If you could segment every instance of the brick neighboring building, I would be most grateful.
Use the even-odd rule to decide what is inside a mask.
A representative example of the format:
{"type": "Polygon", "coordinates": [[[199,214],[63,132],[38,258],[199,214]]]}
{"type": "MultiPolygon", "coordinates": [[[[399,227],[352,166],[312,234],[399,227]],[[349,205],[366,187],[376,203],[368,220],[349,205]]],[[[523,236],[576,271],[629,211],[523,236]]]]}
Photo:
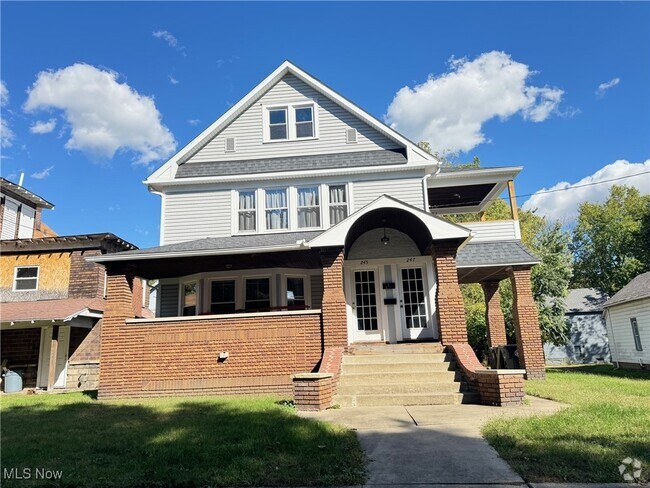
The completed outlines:
{"type": "Polygon", "coordinates": [[[320,376],[297,376],[293,392],[313,408],[321,408],[331,397],[345,372],[340,363],[352,347],[365,343],[439,342],[451,351],[462,351],[463,370],[473,385],[485,389],[484,401],[495,405],[520,402],[521,392],[502,398],[502,393],[521,386],[523,371],[478,371],[476,358],[468,345],[461,283],[482,283],[486,296],[490,345],[504,345],[505,329],[497,283],[509,279],[515,291],[514,317],[521,363],[528,378],[544,378],[544,365],[537,311],[530,290],[530,269],[539,262],[522,243],[513,180],[522,167],[452,169],[290,62],[284,63],[232,108],[146,180],[147,189],[161,197],[161,246],[87,258],[107,266],[108,297],[101,337],[100,398],[181,394],[291,392],[293,374],[318,372],[320,376]],[[155,318],[135,318],[132,305],[139,292],[135,275],[158,281],[155,318]],[[504,190],[509,192],[511,219],[485,222],[484,211],[504,190]],[[478,213],[477,221],[457,225],[444,218],[445,214],[478,213]]]}
{"type": "MultiPolygon", "coordinates": [[[[3,235],[11,234],[12,238],[0,240],[0,361],[4,367],[22,374],[24,387],[37,387],[45,389],[96,389],[98,385],[101,320],[105,307],[105,266],[85,260],[90,256],[99,256],[113,252],[138,249],[131,244],[110,233],[42,237],[51,230],[41,222],[41,208],[53,208],[51,204],[22,187],[2,179],[3,235]],[[29,202],[37,218],[30,218],[29,202]],[[20,238],[13,238],[19,231],[20,238]],[[17,207],[14,201],[22,202],[17,207]]],[[[145,290],[145,299],[140,298],[139,308],[131,310],[135,316],[143,316],[148,294],[145,290]]],[[[137,281],[136,287],[142,286],[142,281],[137,281]]]]}

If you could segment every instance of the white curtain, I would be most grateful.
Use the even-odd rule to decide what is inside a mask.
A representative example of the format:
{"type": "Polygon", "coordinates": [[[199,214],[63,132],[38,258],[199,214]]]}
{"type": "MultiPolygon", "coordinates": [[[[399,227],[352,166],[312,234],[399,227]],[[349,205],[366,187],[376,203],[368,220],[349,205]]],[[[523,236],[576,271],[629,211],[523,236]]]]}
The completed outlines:
{"type": "Polygon", "coordinates": [[[255,191],[239,192],[239,231],[254,231],[256,228],[256,212],[255,191]]]}
{"type": "Polygon", "coordinates": [[[298,228],[320,227],[320,210],[319,187],[312,187],[308,188],[298,188],[298,228]]]}
{"type": "Polygon", "coordinates": [[[287,191],[286,189],[278,189],[276,190],[266,190],[265,195],[266,209],[266,226],[268,230],[277,229],[281,229],[288,228],[287,191]]]}
{"type": "Polygon", "coordinates": [[[330,224],[334,225],[345,219],[347,216],[347,209],[346,188],[343,184],[338,186],[330,186],[329,189],[330,213],[330,224]]]}

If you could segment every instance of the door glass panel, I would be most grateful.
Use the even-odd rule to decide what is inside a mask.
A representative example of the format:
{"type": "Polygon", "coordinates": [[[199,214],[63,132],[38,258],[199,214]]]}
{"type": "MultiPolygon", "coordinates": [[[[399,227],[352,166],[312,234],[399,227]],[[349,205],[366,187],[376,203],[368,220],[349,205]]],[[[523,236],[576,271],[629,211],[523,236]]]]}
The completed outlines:
{"type": "Polygon", "coordinates": [[[423,277],[421,268],[409,268],[401,270],[403,301],[405,320],[407,328],[427,328],[427,317],[423,277]]]}
{"type": "Polygon", "coordinates": [[[355,293],[358,330],[363,331],[378,330],[375,281],[375,274],[373,270],[368,270],[364,271],[355,271],[355,293]]]}

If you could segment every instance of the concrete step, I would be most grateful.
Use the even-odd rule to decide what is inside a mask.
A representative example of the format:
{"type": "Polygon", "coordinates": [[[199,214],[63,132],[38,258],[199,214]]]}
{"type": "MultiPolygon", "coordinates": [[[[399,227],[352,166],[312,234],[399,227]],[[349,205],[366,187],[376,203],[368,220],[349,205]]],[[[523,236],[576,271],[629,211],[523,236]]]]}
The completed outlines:
{"type": "Polygon", "coordinates": [[[456,369],[448,362],[425,363],[416,363],[406,362],[404,363],[391,363],[357,364],[342,364],[342,374],[367,373],[391,373],[406,372],[416,374],[427,374],[433,372],[452,371],[456,369]]]}
{"type": "Polygon", "coordinates": [[[447,393],[458,393],[466,389],[465,384],[461,382],[456,382],[451,381],[447,382],[430,382],[382,384],[350,384],[338,387],[337,393],[341,395],[361,395],[392,394],[424,394],[447,393]]]}
{"type": "Polygon", "coordinates": [[[459,372],[455,371],[443,371],[420,370],[409,372],[399,372],[379,373],[375,372],[369,373],[354,373],[346,372],[340,375],[339,386],[376,384],[379,385],[386,385],[399,383],[418,384],[428,383],[433,384],[447,382],[461,381],[461,376],[459,372]]]}
{"type": "Polygon", "coordinates": [[[439,363],[453,360],[453,355],[442,353],[413,353],[411,354],[377,354],[355,355],[344,355],[342,359],[342,364],[388,364],[407,363],[412,364],[439,363]]]}
{"type": "Polygon", "coordinates": [[[437,393],[433,394],[384,394],[362,395],[337,395],[334,400],[334,404],[338,404],[342,407],[392,406],[425,405],[451,405],[465,403],[476,403],[478,400],[475,394],[469,393],[437,393]]]}
{"type": "Polygon", "coordinates": [[[401,354],[424,353],[442,353],[444,348],[439,342],[413,342],[411,343],[403,343],[395,344],[377,343],[355,344],[350,346],[347,353],[353,355],[374,354],[401,354]]]}

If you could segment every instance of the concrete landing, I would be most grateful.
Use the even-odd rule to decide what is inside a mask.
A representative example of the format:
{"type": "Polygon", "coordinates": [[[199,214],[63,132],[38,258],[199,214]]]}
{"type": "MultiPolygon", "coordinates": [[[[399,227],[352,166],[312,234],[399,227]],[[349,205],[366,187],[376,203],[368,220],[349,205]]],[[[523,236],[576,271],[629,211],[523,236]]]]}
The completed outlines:
{"type": "Polygon", "coordinates": [[[520,486],[525,483],[481,436],[480,429],[484,422],[495,417],[549,414],[561,409],[562,405],[552,401],[529,397],[529,404],[518,407],[492,407],[477,405],[448,405],[347,408],[320,412],[300,412],[301,416],[337,423],[356,430],[360,441],[369,459],[369,478],[366,486],[391,486],[470,485],[474,484],[520,486]]]}

